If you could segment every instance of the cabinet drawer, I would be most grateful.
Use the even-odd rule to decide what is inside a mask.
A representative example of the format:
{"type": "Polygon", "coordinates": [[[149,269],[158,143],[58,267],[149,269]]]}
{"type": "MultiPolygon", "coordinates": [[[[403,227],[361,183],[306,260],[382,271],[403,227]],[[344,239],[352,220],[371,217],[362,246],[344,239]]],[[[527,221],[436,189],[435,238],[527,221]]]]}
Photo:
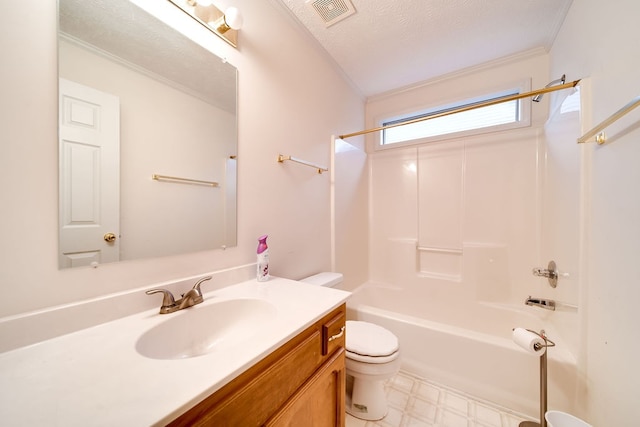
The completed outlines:
{"type": "Polygon", "coordinates": [[[337,312],[333,312],[335,315],[323,323],[322,328],[322,355],[330,355],[337,349],[341,347],[345,347],[346,329],[346,318],[344,310],[341,310],[337,312]]]}

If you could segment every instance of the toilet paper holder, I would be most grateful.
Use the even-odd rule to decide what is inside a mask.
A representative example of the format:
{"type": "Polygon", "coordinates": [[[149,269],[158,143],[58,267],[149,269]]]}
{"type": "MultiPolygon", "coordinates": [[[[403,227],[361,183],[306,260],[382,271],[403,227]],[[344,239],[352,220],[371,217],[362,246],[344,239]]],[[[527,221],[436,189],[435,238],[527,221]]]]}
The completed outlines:
{"type": "MultiPolygon", "coordinates": [[[[547,351],[544,351],[540,357],[540,421],[539,423],[531,421],[524,421],[519,424],[519,427],[547,427],[547,423],[545,418],[545,414],[547,410],[547,351]]],[[[539,332],[524,328],[528,331],[538,336],[543,340],[545,344],[534,343],[534,349],[537,350],[543,348],[554,347],[556,344],[546,336],[544,329],[539,332]]]]}
{"type": "Polygon", "coordinates": [[[541,330],[539,333],[533,330],[532,330],[525,328],[528,331],[538,336],[545,341],[545,345],[537,343],[534,344],[534,350],[538,350],[542,348],[547,348],[556,346],[556,344],[546,336],[545,330],[541,330]]]}

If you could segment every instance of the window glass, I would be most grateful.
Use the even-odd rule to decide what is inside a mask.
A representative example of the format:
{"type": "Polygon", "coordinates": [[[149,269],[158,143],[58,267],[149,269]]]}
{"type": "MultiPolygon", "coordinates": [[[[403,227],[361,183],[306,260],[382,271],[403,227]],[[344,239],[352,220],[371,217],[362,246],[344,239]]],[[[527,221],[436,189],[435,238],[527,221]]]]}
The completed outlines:
{"type": "MultiPolygon", "coordinates": [[[[514,100],[442,116],[406,125],[389,128],[382,131],[382,145],[385,145],[450,134],[505,125],[521,121],[520,100],[514,100]]],[[[384,122],[383,126],[411,121],[420,118],[442,114],[463,107],[471,106],[517,94],[520,92],[513,92],[499,97],[488,97],[480,101],[464,103],[449,108],[440,107],[425,113],[409,115],[384,122]]]]}

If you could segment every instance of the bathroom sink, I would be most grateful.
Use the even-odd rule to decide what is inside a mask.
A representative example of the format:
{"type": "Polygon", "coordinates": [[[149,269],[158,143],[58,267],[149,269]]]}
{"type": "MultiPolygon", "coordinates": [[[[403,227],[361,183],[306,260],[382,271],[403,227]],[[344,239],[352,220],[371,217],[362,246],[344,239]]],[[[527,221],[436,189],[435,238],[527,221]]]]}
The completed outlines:
{"type": "Polygon", "coordinates": [[[222,300],[208,305],[199,305],[167,315],[167,319],[142,334],[136,343],[136,350],[143,356],[155,359],[181,359],[200,356],[216,351],[223,350],[250,339],[269,326],[269,321],[275,318],[277,310],[271,303],[258,299],[241,299],[222,300]]]}

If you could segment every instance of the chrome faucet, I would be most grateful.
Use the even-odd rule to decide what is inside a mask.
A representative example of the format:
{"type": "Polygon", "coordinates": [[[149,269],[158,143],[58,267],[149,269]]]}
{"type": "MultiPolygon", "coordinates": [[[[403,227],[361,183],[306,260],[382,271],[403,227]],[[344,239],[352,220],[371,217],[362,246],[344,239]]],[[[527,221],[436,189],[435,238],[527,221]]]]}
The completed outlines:
{"type": "Polygon", "coordinates": [[[163,293],[163,299],[159,314],[165,314],[170,313],[187,308],[200,303],[204,301],[200,286],[202,282],[212,279],[212,276],[208,276],[199,280],[186,294],[182,294],[180,299],[176,301],[173,295],[169,290],[163,289],[153,289],[146,291],[147,296],[157,293],[163,293]]]}
{"type": "Polygon", "coordinates": [[[529,306],[534,306],[554,311],[556,306],[556,305],[555,301],[547,299],[537,298],[532,298],[531,296],[527,296],[529,297],[525,300],[525,304],[529,306]]]}

